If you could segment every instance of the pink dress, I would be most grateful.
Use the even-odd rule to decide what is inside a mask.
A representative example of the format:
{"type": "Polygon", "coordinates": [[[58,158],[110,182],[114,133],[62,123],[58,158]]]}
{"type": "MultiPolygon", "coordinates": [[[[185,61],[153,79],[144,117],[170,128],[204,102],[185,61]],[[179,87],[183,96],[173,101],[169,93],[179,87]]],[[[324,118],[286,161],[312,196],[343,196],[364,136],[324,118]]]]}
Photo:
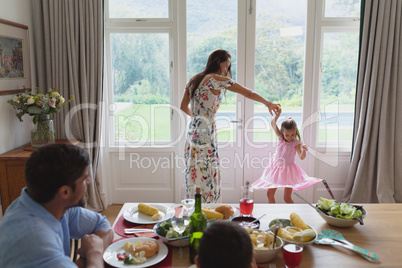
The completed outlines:
{"type": "Polygon", "coordinates": [[[281,188],[286,187],[293,188],[294,191],[305,189],[317,183],[322,181],[321,179],[310,177],[294,162],[295,156],[297,151],[295,147],[300,144],[300,140],[295,139],[291,142],[286,142],[282,136],[278,136],[279,141],[275,156],[270,160],[269,164],[265,169],[261,177],[251,185],[256,189],[281,188]]]}

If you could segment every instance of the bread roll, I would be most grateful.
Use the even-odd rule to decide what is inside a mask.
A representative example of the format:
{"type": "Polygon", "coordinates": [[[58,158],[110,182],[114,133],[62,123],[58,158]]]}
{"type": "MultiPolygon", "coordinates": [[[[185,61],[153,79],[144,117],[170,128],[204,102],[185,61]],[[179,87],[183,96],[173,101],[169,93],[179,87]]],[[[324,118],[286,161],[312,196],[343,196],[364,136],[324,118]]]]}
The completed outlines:
{"type": "Polygon", "coordinates": [[[153,241],[147,241],[145,242],[144,242],[140,245],[135,247],[135,252],[139,252],[144,251],[145,253],[145,255],[143,255],[147,258],[151,257],[156,254],[159,250],[159,245],[157,242],[153,241]]]}
{"type": "Polygon", "coordinates": [[[224,219],[227,219],[234,215],[234,211],[231,205],[220,204],[222,205],[218,205],[215,209],[215,211],[220,213],[223,214],[224,219]]]}

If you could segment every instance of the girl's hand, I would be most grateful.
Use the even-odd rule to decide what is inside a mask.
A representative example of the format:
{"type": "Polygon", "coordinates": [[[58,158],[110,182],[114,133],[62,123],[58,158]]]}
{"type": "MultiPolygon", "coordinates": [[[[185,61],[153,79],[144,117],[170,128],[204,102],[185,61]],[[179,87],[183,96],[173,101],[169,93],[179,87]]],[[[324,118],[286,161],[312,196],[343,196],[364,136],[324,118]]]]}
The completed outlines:
{"type": "Polygon", "coordinates": [[[276,117],[279,117],[282,111],[281,107],[279,106],[280,107],[276,110],[274,110],[276,117]]]}
{"type": "Polygon", "coordinates": [[[308,151],[308,147],[304,144],[301,146],[304,151],[308,151]]]}

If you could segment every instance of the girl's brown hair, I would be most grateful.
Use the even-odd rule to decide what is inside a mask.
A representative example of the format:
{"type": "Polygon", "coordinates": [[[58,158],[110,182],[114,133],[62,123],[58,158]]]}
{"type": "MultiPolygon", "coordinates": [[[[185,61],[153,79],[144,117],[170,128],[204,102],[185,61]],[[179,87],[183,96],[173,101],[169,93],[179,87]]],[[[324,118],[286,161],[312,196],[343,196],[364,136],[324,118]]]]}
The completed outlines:
{"type": "Polygon", "coordinates": [[[284,138],[283,133],[285,129],[287,130],[291,130],[295,129],[296,131],[296,137],[300,142],[301,140],[300,133],[297,127],[297,124],[295,120],[290,118],[288,118],[282,122],[280,131],[282,135],[283,140],[284,138]]]}
{"type": "MultiPolygon", "coordinates": [[[[189,88],[190,98],[193,98],[195,90],[196,90],[206,74],[218,72],[220,69],[220,63],[224,62],[232,58],[228,51],[222,49],[218,49],[218,50],[213,51],[208,58],[208,60],[205,69],[201,72],[192,77],[189,82],[189,88]]],[[[231,65],[229,65],[227,77],[231,77],[231,65]]]]}

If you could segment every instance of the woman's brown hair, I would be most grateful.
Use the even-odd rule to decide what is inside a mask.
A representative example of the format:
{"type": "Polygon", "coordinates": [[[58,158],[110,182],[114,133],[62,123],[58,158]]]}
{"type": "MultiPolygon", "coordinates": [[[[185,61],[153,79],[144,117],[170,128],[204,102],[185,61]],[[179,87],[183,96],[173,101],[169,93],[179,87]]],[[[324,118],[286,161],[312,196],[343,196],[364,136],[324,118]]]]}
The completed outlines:
{"type": "MultiPolygon", "coordinates": [[[[193,98],[195,91],[205,76],[206,75],[212,73],[218,72],[220,69],[220,64],[232,58],[228,51],[222,49],[218,49],[218,50],[213,51],[208,58],[208,60],[205,69],[201,72],[193,76],[190,80],[188,86],[189,88],[190,98],[193,98]]],[[[227,77],[231,77],[231,65],[229,65],[227,77]]]]}

